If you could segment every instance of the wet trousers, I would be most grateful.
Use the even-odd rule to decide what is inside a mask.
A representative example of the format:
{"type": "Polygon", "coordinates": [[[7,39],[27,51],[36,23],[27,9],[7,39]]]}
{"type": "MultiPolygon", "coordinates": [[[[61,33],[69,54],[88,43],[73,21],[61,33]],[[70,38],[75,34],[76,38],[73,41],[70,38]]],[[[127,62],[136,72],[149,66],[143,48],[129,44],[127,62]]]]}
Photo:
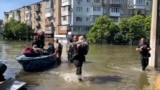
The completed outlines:
{"type": "Polygon", "coordinates": [[[144,72],[147,66],[148,66],[149,58],[145,56],[141,55],[140,57],[141,59],[141,63],[142,69],[144,72]]]}
{"type": "Polygon", "coordinates": [[[77,55],[74,60],[74,63],[76,67],[76,73],[77,75],[81,75],[82,73],[82,69],[83,63],[85,59],[85,56],[81,55],[77,55]]]}

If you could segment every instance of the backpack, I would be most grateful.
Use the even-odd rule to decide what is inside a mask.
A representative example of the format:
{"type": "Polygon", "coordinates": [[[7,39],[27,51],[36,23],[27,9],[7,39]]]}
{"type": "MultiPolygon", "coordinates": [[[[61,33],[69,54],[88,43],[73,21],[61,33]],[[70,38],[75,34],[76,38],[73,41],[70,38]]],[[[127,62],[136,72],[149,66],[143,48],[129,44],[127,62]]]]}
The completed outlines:
{"type": "Polygon", "coordinates": [[[83,55],[87,55],[89,50],[89,46],[87,42],[84,42],[80,43],[80,45],[78,49],[78,54],[83,55]]]}
{"type": "Polygon", "coordinates": [[[23,54],[27,57],[31,57],[35,56],[36,53],[34,51],[32,47],[28,47],[24,49],[23,54]]]}

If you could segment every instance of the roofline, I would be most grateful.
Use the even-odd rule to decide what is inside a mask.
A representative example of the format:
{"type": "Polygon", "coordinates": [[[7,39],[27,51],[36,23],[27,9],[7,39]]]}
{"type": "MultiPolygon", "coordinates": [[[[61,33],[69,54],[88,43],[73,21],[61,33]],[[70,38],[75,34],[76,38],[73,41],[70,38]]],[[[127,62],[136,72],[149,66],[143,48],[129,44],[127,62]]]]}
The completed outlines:
{"type": "Polygon", "coordinates": [[[25,7],[35,5],[40,3],[44,1],[45,0],[41,0],[41,1],[28,5],[24,6],[21,7],[13,10],[7,11],[9,12],[3,12],[5,13],[9,13],[10,12],[19,10],[25,7]]]}

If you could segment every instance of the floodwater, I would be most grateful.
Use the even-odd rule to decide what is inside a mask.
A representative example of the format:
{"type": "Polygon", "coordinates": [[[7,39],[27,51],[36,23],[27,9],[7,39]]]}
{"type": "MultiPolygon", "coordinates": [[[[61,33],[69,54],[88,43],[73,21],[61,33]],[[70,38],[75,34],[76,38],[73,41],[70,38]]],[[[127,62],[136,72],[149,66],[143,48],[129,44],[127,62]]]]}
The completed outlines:
{"type": "Polygon", "coordinates": [[[125,46],[103,45],[92,45],[91,44],[89,53],[86,57],[86,61],[83,66],[83,80],[84,81],[80,82],[77,80],[77,76],[75,74],[75,69],[74,65],[67,63],[67,61],[65,51],[65,47],[64,45],[63,52],[62,63],[59,67],[55,68],[42,72],[33,72],[31,73],[23,71],[22,67],[20,65],[16,60],[15,57],[21,55],[23,48],[27,45],[26,42],[17,41],[0,41],[0,61],[1,61],[7,65],[8,67],[7,71],[5,73],[5,78],[7,78],[12,77],[17,79],[18,80],[26,82],[27,84],[26,86],[27,90],[153,90],[151,89],[146,89],[151,85],[152,85],[154,75],[155,77],[157,73],[157,72],[147,69],[145,72],[141,71],[139,56],[138,52],[135,51],[135,46],[125,46]]]}

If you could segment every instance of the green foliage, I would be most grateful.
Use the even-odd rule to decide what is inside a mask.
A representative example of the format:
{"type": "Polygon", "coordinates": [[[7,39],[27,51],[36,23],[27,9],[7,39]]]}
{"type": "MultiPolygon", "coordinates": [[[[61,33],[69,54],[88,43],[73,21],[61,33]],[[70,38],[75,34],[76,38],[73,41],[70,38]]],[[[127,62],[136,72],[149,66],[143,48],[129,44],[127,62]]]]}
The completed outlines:
{"type": "Polygon", "coordinates": [[[131,17],[129,20],[129,30],[128,35],[129,33],[129,39],[133,41],[136,40],[137,40],[142,37],[145,37],[145,32],[144,27],[145,25],[144,20],[145,18],[144,17],[140,15],[138,15],[131,17]]]}
{"type": "Polygon", "coordinates": [[[148,40],[149,40],[150,36],[151,24],[151,16],[147,16],[149,17],[146,17],[144,21],[145,22],[145,26],[144,30],[145,28],[145,34],[147,35],[145,35],[148,40]]]}
{"type": "Polygon", "coordinates": [[[130,29],[129,26],[130,24],[128,19],[125,18],[121,20],[118,26],[119,26],[119,31],[116,35],[115,38],[115,42],[118,44],[125,44],[129,42],[130,38],[128,37],[130,37],[129,34],[130,29]]]}
{"type": "Polygon", "coordinates": [[[151,22],[151,16],[146,17],[146,18],[140,15],[136,15],[130,18],[126,18],[122,19],[118,25],[114,23],[113,23],[111,19],[105,16],[100,17],[96,19],[95,23],[92,27],[87,37],[89,41],[94,43],[98,43],[103,39],[104,39],[108,42],[106,43],[117,44],[129,44],[129,42],[133,43],[133,42],[138,40],[142,37],[147,37],[145,38],[149,39],[150,30],[151,22]]]}
{"type": "Polygon", "coordinates": [[[6,38],[10,39],[10,38],[15,40],[19,39],[23,40],[22,39],[30,38],[32,34],[32,30],[33,31],[30,26],[26,25],[25,23],[21,23],[13,19],[10,20],[10,21],[3,26],[3,37],[6,38]]]}
{"type": "Polygon", "coordinates": [[[110,28],[113,28],[112,24],[113,26],[113,24],[112,20],[106,16],[102,16],[102,17],[97,18],[94,25],[91,29],[87,37],[90,42],[96,43],[101,41],[105,39],[110,36],[111,32],[110,34],[110,28]]]}

